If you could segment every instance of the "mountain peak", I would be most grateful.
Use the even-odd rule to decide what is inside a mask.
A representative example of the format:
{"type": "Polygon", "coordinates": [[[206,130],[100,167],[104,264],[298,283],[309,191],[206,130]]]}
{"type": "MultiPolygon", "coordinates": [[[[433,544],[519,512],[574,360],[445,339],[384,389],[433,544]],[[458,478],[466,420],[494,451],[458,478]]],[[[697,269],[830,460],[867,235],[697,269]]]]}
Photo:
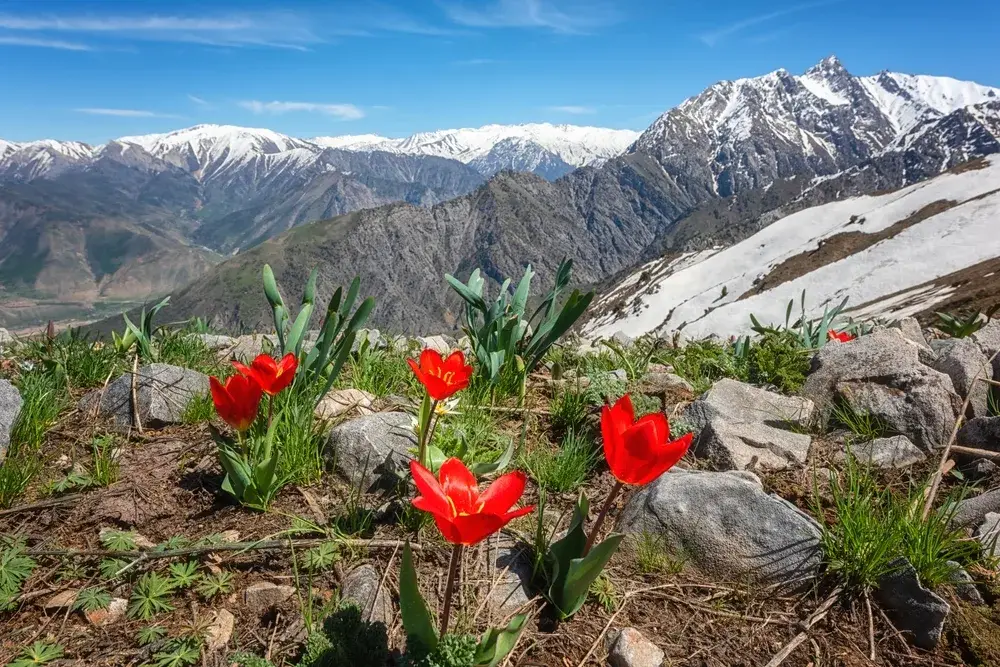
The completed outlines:
{"type": "Polygon", "coordinates": [[[842,79],[851,76],[841,61],[834,55],[830,55],[822,60],[805,72],[805,76],[830,80],[835,79],[842,79]]]}

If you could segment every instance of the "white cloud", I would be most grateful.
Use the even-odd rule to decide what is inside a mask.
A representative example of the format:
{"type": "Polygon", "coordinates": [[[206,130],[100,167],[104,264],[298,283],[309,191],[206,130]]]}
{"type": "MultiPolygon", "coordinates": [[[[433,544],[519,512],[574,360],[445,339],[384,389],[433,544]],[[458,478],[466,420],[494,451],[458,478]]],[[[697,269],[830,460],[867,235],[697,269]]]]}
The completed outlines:
{"type": "Polygon", "coordinates": [[[256,114],[282,114],[292,112],[305,112],[318,113],[335,117],[344,120],[356,120],[364,117],[364,111],[352,104],[327,104],[304,102],[277,101],[265,102],[254,100],[238,102],[239,106],[256,114]]]}
{"type": "Polygon", "coordinates": [[[845,0],[820,0],[815,2],[811,2],[790,6],[786,8],[747,18],[699,35],[699,39],[708,46],[713,47],[731,37],[747,29],[790,15],[809,10],[837,4],[845,0]]]}
{"type": "Polygon", "coordinates": [[[25,36],[0,36],[0,45],[20,46],[45,48],[74,51],[93,51],[92,47],[85,44],[60,40],[42,38],[25,36]]]}
{"type": "Polygon", "coordinates": [[[546,29],[561,33],[584,33],[615,22],[619,19],[619,14],[612,3],[601,0],[578,0],[558,2],[554,0],[493,0],[489,2],[471,2],[464,0],[458,2],[438,0],[448,17],[456,23],[472,27],[493,28],[529,28],[546,29]]]}
{"type": "Polygon", "coordinates": [[[547,107],[547,110],[554,112],[578,115],[591,114],[596,113],[596,109],[592,107],[575,105],[560,105],[558,106],[553,106],[547,107]]]}
{"type": "Polygon", "coordinates": [[[187,98],[193,103],[199,106],[204,107],[210,107],[213,105],[206,100],[200,97],[191,94],[187,94],[187,98]]]}
{"type": "Polygon", "coordinates": [[[167,114],[145,110],[106,108],[76,108],[76,112],[92,115],[112,116],[117,117],[144,118],[179,118],[181,117],[173,114],[167,114]]]}

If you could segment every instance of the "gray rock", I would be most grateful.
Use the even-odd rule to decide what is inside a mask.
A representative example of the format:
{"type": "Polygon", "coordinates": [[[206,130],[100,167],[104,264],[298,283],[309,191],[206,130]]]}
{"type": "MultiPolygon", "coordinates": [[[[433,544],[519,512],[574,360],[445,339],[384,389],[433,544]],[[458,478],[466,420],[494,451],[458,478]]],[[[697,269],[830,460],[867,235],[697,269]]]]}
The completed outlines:
{"type": "Polygon", "coordinates": [[[621,331],[616,331],[611,337],[612,341],[620,346],[625,347],[631,346],[633,342],[633,338],[627,334],[621,331]]]}
{"type": "Polygon", "coordinates": [[[821,528],[816,521],[780,497],[766,493],[758,479],[749,473],[733,472],[701,472],[676,470],[665,474],[636,492],[627,503],[618,521],[618,530],[630,534],[648,533],[661,536],[665,547],[685,558],[685,565],[713,579],[742,583],[748,580],[789,589],[798,588],[817,576],[822,564],[820,545],[821,528]]]}
{"type": "Polygon", "coordinates": [[[286,585],[278,585],[271,582],[258,582],[250,585],[243,592],[243,600],[245,605],[256,613],[261,614],[279,605],[293,595],[297,591],[294,587],[286,585]]]}
{"type": "Polygon", "coordinates": [[[777,394],[733,380],[726,379],[718,382],[684,412],[684,416],[698,434],[692,450],[695,455],[710,460],[717,470],[743,470],[755,463],[768,468],[780,470],[806,461],[812,440],[810,436],[788,430],[808,426],[813,418],[814,406],[811,400],[777,394]]]}
{"type": "MultiPolygon", "coordinates": [[[[1000,319],[991,319],[978,331],[972,334],[971,339],[976,343],[987,358],[990,358],[1000,350],[1000,319]]],[[[997,377],[997,369],[1000,364],[1000,358],[994,361],[994,376],[997,377]]]]}
{"type": "Polygon", "coordinates": [[[359,329],[352,347],[352,352],[356,352],[360,349],[361,345],[367,342],[369,349],[376,350],[388,348],[388,341],[383,337],[378,329],[359,329]]]}
{"type": "Polygon", "coordinates": [[[494,618],[501,619],[517,612],[531,599],[531,581],[533,573],[533,566],[528,552],[525,548],[506,541],[495,551],[491,549],[489,554],[495,558],[496,574],[493,578],[499,578],[499,582],[490,592],[487,604],[493,613],[494,618]]]}
{"type": "Polygon", "coordinates": [[[341,592],[341,599],[356,604],[361,611],[362,617],[365,621],[384,624],[388,629],[391,625],[394,614],[394,610],[389,592],[385,586],[381,586],[381,577],[374,567],[368,563],[355,568],[346,575],[341,592]]]}
{"type": "Polygon", "coordinates": [[[885,328],[847,343],[826,345],[813,357],[812,370],[801,393],[816,403],[824,420],[830,416],[837,401],[844,401],[854,409],[877,417],[896,433],[906,435],[921,449],[928,450],[944,446],[949,437],[962,404],[948,376],[921,364],[916,346],[904,338],[898,330],[885,328]]]}
{"type": "Polygon", "coordinates": [[[377,397],[367,392],[353,388],[332,390],[320,400],[315,409],[315,416],[320,419],[332,420],[352,411],[364,415],[373,413],[373,404],[377,397]]]}
{"type": "Polygon", "coordinates": [[[992,371],[989,367],[987,358],[971,339],[949,339],[946,345],[940,346],[937,358],[932,365],[933,368],[949,376],[956,391],[962,399],[970,398],[968,417],[988,417],[987,399],[990,385],[976,378],[992,379],[992,371]]]}
{"type": "Polygon", "coordinates": [[[608,372],[607,375],[616,380],[623,382],[628,382],[628,376],[627,372],[623,369],[615,369],[608,372]]]}
{"type": "Polygon", "coordinates": [[[672,394],[679,393],[694,394],[694,387],[685,379],[671,372],[664,371],[648,372],[642,379],[640,383],[639,390],[643,393],[650,395],[672,394]]]}
{"type": "Polygon", "coordinates": [[[419,350],[430,349],[434,350],[443,355],[449,354],[457,348],[457,342],[449,336],[443,335],[435,335],[426,337],[419,337],[416,339],[419,344],[419,350]]]}
{"type": "MultiPolygon", "coordinates": [[[[850,449],[850,453],[859,461],[880,468],[903,468],[926,460],[926,455],[905,436],[895,436],[887,438],[879,438],[869,442],[853,445],[850,449]]],[[[842,461],[847,452],[843,452],[837,458],[842,461]]]]}
{"type": "Polygon", "coordinates": [[[11,429],[19,414],[23,403],[18,390],[7,380],[0,379],[0,464],[4,461],[10,442],[11,429]]]}
{"type": "Polygon", "coordinates": [[[1000,417],[987,417],[974,418],[965,422],[958,432],[957,439],[958,444],[962,446],[996,452],[1000,452],[1000,417]]]}
{"type": "Polygon", "coordinates": [[[392,482],[406,467],[417,444],[412,425],[412,415],[400,412],[388,412],[362,416],[345,422],[331,430],[325,451],[328,466],[335,469],[352,483],[360,485],[365,491],[380,482],[392,482]]]}
{"type": "Polygon", "coordinates": [[[946,562],[952,569],[949,577],[949,581],[955,590],[956,595],[961,599],[967,602],[977,605],[984,605],[985,601],[971,576],[958,562],[952,561],[946,562]]]}
{"type": "Polygon", "coordinates": [[[912,317],[907,317],[891,324],[890,328],[899,330],[903,337],[929,352],[931,351],[931,347],[929,346],[918,321],[912,317]]]}
{"type": "Polygon", "coordinates": [[[1000,513],[993,512],[989,512],[985,514],[982,522],[975,531],[975,538],[981,543],[985,556],[992,557],[1000,554],[1000,525],[1000,513]]]}
{"type": "Polygon", "coordinates": [[[1000,487],[983,493],[979,495],[963,499],[958,504],[951,523],[959,527],[975,528],[981,525],[989,513],[1000,513],[1000,487]]]}
{"type": "Polygon", "coordinates": [[[804,463],[807,459],[812,440],[810,436],[796,433],[759,423],[730,422],[723,418],[715,417],[699,431],[692,450],[696,456],[710,461],[714,470],[752,470],[759,466],[773,470],[782,470],[804,463]]]}
{"type": "Polygon", "coordinates": [[[239,360],[246,362],[251,360],[263,353],[272,353],[277,346],[278,340],[276,334],[251,334],[237,337],[233,346],[226,351],[226,356],[229,358],[239,360]]]}
{"type": "Polygon", "coordinates": [[[1000,468],[996,463],[988,459],[974,459],[968,467],[964,469],[972,480],[978,480],[996,475],[1000,468]]]}
{"type": "Polygon", "coordinates": [[[701,397],[685,411],[685,418],[697,427],[705,427],[713,417],[722,417],[731,422],[761,424],[780,428],[795,427],[808,428],[814,419],[815,406],[811,400],[793,396],[785,396],[730,379],[724,379],[715,383],[710,390],[701,397]]]}
{"type": "MultiPolygon", "coordinates": [[[[181,422],[190,399],[209,393],[209,378],[198,371],[158,363],[140,367],[136,381],[136,394],[140,421],[144,428],[157,428],[181,422]]],[[[82,398],[78,408],[86,414],[92,414],[96,411],[99,415],[113,419],[119,429],[133,428],[132,383],[131,372],[118,377],[105,388],[92,391],[82,398]]]]}
{"type": "Polygon", "coordinates": [[[611,667],[660,667],[665,657],[664,651],[651,642],[635,628],[627,627],[618,632],[609,650],[608,662],[611,667]]]}
{"type": "Polygon", "coordinates": [[[897,562],[894,571],[881,577],[876,588],[876,597],[880,605],[897,629],[911,636],[915,645],[928,650],[935,648],[940,639],[944,624],[950,611],[950,607],[947,602],[931,591],[921,586],[916,572],[909,562],[902,560],[897,562]]]}

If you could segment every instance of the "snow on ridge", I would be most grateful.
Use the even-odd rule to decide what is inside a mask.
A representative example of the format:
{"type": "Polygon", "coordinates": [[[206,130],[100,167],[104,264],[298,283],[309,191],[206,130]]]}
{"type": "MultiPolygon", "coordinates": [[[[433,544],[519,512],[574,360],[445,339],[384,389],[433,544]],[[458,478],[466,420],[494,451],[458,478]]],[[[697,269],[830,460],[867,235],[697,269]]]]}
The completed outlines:
{"type": "MultiPolygon", "coordinates": [[[[1000,239],[993,229],[993,222],[1000,214],[1000,193],[994,192],[1000,179],[1000,157],[992,157],[985,168],[956,174],[947,173],[886,195],[857,197],[806,209],[783,218],[745,240],[631,290],[619,317],[611,312],[587,323],[584,333],[587,338],[607,337],[620,330],[632,337],[656,331],[671,331],[686,323],[682,331],[694,337],[716,334],[724,336],[748,333],[751,312],[762,322],[783,323],[788,300],[797,299],[804,288],[811,316],[818,316],[826,305],[839,303],[847,296],[854,307],[874,301],[1000,255],[1000,239]],[[757,280],[786,259],[815,249],[822,240],[839,233],[853,231],[870,234],[888,227],[933,202],[952,199],[960,204],[933,216],[871,247],[743,300],[738,300],[757,280]]],[[[621,285],[598,303],[622,296],[621,285]]]]}

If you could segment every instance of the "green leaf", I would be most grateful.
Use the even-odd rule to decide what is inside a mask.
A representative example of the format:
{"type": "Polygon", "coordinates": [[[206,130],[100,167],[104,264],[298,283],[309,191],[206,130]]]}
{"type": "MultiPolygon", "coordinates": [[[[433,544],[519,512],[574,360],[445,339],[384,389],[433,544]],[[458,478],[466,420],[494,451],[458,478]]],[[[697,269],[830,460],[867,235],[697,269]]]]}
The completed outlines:
{"type": "Polygon", "coordinates": [[[608,562],[617,550],[624,536],[620,534],[613,534],[602,542],[592,548],[586,557],[574,559],[570,562],[569,569],[561,592],[562,604],[559,609],[560,614],[564,619],[573,616],[583,605],[587,598],[591,585],[601,573],[608,562]]]}
{"type": "MultiPolygon", "coordinates": [[[[491,463],[480,462],[472,465],[471,470],[475,476],[484,476],[492,474],[507,467],[510,463],[513,457],[515,450],[514,440],[508,440],[508,446],[498,459],[491,463]]],[[[525,425],[527,424],[527,420],[525,420],[525,425]]]]}
{"type": "Polygon", "coordinates": [[[483,282],[479,275],[479,271],[477,268],[470,277],[468,286],[450,275],[446,275],[445,278],[457,293],[469,304],[475,308],[485,313],[489,310],[482,296],[482,290],[483,282]],[[475,289],[478,284],[478,290],[475,289]]]}
{"type": "Polygon", "coordinates": [[[528,617],[526,613],[515,616],[504,629],[490,629],[484,634],[477,647],[475,658],[475,667],[497,667],[514,647],[528,617]]]}
{"type": "Polygon", "coordinates": [[[438,638],[433,626],[432,618],[424,600],[420,594],[410,546],[408,540],[404,545],[402,557],[399,586],[400,606],[400,613],[408,641],[412,637],[421,644],[429,653],[437,646],[438,638]]]}
{"type": "Polygon", "coordinates": [[[428,443],[426,449],[428,469],[433,473],[437,473],[442,465],[449,457],[438,447],[432,444],[428,443]]]}

